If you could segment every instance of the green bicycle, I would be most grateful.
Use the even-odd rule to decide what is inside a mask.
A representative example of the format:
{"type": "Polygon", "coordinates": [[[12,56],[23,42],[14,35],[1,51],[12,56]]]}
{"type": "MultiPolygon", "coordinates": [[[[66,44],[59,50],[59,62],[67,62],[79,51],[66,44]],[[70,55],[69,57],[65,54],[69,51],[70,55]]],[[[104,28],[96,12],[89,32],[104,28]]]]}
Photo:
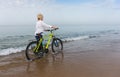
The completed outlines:
{"type": "Polygon", "coordinates": [[[53,31],[57,30],[59,28],[54,28],[56,29],[47,30],[45,31],[49,31],[48,37],[47,41],[45,45],[42,44],[44,40],[44,37],[42,38],[38,41],[32,41],[28,44],[26,48],[25,53],[27,60],[30,60],[28,61],[32,60],[31,61],[37,59],[38,58],[44,57],[42,56],[49,51],[48,50],[48,49],[51,44],[52,53],[55,54],[56,54],[62,51],[63,49],[63,45],[62,40],[56,37],[55,36],[53,31]]]}

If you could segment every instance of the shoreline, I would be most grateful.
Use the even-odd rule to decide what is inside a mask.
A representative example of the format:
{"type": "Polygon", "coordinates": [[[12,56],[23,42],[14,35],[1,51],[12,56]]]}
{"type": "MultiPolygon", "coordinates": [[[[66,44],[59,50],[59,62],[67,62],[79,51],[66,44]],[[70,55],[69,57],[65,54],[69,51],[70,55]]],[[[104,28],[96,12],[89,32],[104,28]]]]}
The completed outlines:
{"type": "Polygon", "coordinates": [[[120,40],[120,36],[118,35],[110,35],[112,36],[106,35],[108,36],[104,36],[96,38],[82,40],[78,40],[65,43],[64,44],[64,58],[61,54],[54,57],[50,54],[38,60],[37,60],[31,62],[27,62],[25,58],[24,51],[22,52],[17,53],[5,56],[1,56],[0,59],[0,77],[40,77],[119,77],[120,75],[119,70],[120,72],[120,66],[119,68],[120,62],[120,40]]]}

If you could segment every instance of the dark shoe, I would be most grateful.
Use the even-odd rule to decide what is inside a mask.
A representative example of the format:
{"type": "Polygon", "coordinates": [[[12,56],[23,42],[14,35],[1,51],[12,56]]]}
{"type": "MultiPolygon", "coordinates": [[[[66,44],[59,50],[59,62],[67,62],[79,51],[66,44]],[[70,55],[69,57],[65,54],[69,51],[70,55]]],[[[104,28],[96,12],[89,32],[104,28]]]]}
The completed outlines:
{"type": "Polygon", "coordinates": [[[35,52],[35,55],[40,58],[43,57],[44,53],[43,51],[38,51],[40,52],[35,52]]]}
{"type": "Polygon", "coordinates": [[[45,49],[45,53],[48,53],[50,51],[47,49],[45,49]]]}

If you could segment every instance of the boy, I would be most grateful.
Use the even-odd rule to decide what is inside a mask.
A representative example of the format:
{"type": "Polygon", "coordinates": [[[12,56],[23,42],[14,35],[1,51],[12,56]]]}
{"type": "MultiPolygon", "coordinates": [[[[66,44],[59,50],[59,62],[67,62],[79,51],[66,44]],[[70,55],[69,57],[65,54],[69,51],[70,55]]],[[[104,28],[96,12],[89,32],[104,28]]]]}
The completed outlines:
{"type": "MultiPolygon", "coordinates": [[[[44,29],[57,28],[59,27],[49,25],[45,23],[44,23],[43,19],[43,15],[42,14],[38,14],[37,16],[38,22],[37,20],[36,26],[35,37],[38,42],[40,38],[42,38],[43,35],[41,34],[46,30],[44,29]]],[[[42,44],[39,46],[41,46],[39,50],[43,49],[42,48],[42,44]]],[[[48,50],[48,48],[46,52],[47,54],[48,50]]]]}
{"type": "Polygon", "coordinates": [[[37,20],[36,26],[35,37],[37,41],[42,37],[42,33],[45,31],[46,27],[47,29],[52,28],[58,28],[55,26],[51,26],[45,23],[44,23],[43,19],[43,15],[42,14],[38,14],[37,16],[38,22],[37,20]]]}

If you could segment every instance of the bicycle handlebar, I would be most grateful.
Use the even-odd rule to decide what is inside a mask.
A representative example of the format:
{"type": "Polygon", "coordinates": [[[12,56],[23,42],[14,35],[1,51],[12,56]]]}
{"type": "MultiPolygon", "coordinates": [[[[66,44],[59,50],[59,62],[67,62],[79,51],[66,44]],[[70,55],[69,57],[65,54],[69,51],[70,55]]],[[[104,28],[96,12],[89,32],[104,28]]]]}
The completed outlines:
{"type": "Polygon", "coordinates": [[[60,28],[51,28],[53,29],[44,30],[47,31],[53,31],[58,29],[60,28]]]}

